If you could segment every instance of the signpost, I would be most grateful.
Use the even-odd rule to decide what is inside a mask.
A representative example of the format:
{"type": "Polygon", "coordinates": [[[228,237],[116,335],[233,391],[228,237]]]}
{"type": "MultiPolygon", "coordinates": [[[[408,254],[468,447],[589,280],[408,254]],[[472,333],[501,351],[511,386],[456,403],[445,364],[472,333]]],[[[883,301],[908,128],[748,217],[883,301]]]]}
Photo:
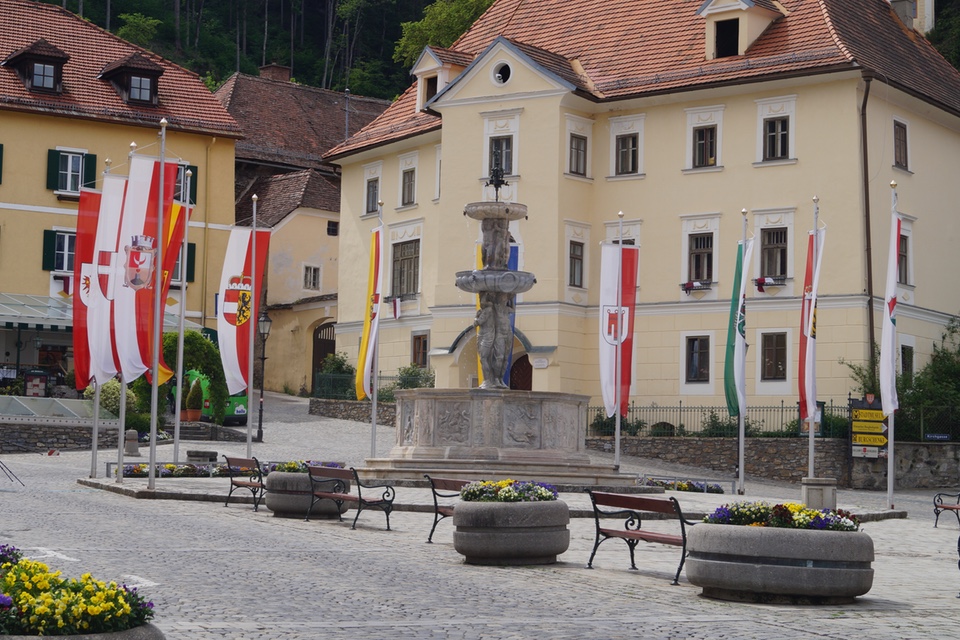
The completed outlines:
{"type": "Polygon", "coordinates": [[[887,435],[887,425],[881,409],[855,408],[852,411],[852,442],[853,446],[852,453],[853,457],[871,458],[886,457],[888,441],[887,435]]]}

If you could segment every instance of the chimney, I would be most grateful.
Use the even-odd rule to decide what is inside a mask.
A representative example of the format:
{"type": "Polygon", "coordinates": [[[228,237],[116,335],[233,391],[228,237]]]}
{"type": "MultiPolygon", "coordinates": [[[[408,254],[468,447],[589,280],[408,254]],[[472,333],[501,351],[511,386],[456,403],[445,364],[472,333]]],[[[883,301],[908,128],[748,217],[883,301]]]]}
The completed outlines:
{"type": "Polygon", "coordinates": [[[271,63],[271,64],[259,67],[260,77],[283,82],[290,82],[291,72],[290,67],[271,63]]]}
{"type": "Polygon", "coordinates": [[[893,9],[906,26],[913,29],[914,22],[917,12],[916,0],[890,0],[893,9]]]}

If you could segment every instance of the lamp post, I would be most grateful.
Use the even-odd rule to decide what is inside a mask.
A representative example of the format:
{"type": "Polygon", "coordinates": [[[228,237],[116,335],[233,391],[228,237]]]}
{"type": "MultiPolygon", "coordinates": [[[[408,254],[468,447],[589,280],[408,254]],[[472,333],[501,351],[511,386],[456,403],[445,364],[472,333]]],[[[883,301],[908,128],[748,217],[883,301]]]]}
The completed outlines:
{"type": "Polygon", "coordinates": [[[272,321],[266,310],[262,310],[258,320],[258,331],[262,341],[261,358],[261,382],[259,402],[259,412],[257,434],[257,442],[263,442],[263,432],[262,428],[263,420],[263,402],[265,369],[265,345],[270,333],[272,321]]]}

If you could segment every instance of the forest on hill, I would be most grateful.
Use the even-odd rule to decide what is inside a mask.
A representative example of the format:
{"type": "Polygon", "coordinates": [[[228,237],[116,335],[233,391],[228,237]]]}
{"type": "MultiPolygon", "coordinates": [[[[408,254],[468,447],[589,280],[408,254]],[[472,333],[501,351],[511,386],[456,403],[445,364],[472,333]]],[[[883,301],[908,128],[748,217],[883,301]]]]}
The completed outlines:
{"type": "Polygon", "coordinates": [[[298,83],[341,91],[348,87],[353,94],[392,99],[410,85],[410,67],[425,44],[450,45],[494,0],[41,0],[62,7],[127,40],[159,54],[201,75],[212,90],[236,71],[256,75],[260,66],[272,63],[290,66],[293,79],[298,83]]]}
{"type": "MultiPolygon", "coordinates": [[[[410,85],[409,70],[426,44],[449,46],[494,0],[38,0],[61,6],[128,40],[153,51],[201,75],[212,90],[236,71],[256,75],[260,66],[271,63],[291,66],[293,80],[302,84],[341,91],[348,87],[353,94],[392,99],[410,85]]],[[[949,62],[960,68],[960,0],[936,0],[936,26],[927,36],[949,62]]]]}

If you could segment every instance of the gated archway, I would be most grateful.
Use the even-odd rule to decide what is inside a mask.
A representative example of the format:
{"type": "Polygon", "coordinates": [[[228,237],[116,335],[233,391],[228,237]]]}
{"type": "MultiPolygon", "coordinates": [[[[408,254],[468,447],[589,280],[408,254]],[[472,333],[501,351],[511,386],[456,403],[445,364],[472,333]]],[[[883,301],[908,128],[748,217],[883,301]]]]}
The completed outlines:
{"type": "MultiPolygon", "coordinates": [[[[335,334],[335,323],[327,323],[316,328],[313,333],[313,349],[312,368],[314,375],[320,368],[323,360],[330,354],[334,354],[336,349],[335,334]]],[[[311,387],[314,381],[311,378],[311,387]]]]}

